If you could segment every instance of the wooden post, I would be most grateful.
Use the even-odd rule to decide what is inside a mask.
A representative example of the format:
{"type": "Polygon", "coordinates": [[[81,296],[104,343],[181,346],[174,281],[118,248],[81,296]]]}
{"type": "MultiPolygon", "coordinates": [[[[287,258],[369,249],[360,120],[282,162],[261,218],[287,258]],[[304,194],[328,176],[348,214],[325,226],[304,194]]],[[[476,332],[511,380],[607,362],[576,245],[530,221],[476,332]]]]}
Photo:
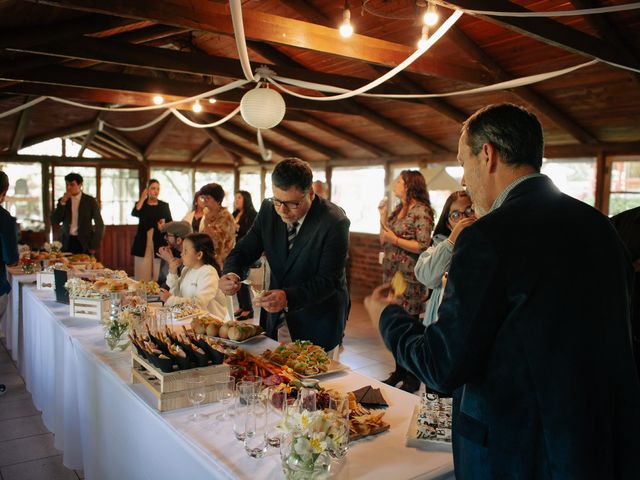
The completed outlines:
{"type": "MultiPolygon", "coordinates": [[[[606,157],[603,151],[598,151],[596,158],[596,169],[595,192],[595,208],[599,209],[602,213],[606,214],[608,212],[604,209],[605,197],[605,179],[606,161],[606,157]]],[[[608,204],[608,197],[607,202],[608,204]]]]}
{"type": "Polygon", "coordinates": [[[333,167],[329,165],[327,165],[325,169],[326,186],[327,190],[327,200],[331,201],[332,193],[332,177],[333,167]]]}
{"type": "Polygon", "coordinates": [[[52,204],[50,192],[50,188],[52,176],[50,170],[50,165],[48,161],[41,161],[42,198],[43,217],[46,233],[47,231],[47,238],[51,229],[50,214],[51,214],[52,204]]]}

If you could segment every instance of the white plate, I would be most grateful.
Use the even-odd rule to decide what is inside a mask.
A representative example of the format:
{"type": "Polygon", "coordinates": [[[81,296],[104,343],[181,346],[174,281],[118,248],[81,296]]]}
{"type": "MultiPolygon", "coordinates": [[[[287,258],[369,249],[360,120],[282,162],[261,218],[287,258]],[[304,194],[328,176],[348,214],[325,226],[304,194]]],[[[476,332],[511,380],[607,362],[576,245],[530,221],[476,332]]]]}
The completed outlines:
{"type": "Polygon", "coordinates": [[[241,345],[252,341],[265,335],[265,332],[262,332],[258,334],[241,341],[235,341],[228,338],[224,338],[215,336],[208,336],[208,339],[209,338],[222,341],[222,342],[226,342],[235,345],[241,345]]]}

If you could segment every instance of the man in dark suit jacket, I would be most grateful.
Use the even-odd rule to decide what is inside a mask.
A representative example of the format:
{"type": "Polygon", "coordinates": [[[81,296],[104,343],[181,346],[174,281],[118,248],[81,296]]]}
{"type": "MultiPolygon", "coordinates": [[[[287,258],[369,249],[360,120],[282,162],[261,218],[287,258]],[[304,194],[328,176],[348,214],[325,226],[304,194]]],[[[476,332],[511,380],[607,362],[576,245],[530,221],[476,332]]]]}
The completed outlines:
{"type": "MultiPolygon", "coordinates": [[[[452,262],[437,322],[424,329],[397,305],[386,306],[381,315],[380,328],[385,341],[399,362],[436,391],[454,391],[453,445],[456,479],[589,479],[638,478],[640,470],[640,387],[634,367],[630,333],[631,268],[623,246],[607,218],[591,207],[560,192],[546,176],[540,174],[543,150],[542,128],[534,115],[512,104],[487,106],[465,122],[459,144],[458,159],[464,170],[463,182],[473,199],[476,211],[484,215],[460,234],[454,246],[452,262]]],[[[382,307],[382,288],[373,295],[382,307]]]]}
{"type": "Polygon", "coordinates": [[[104,225],[98,204],[95,198],[82,192],[83,177],[76,173],[71,173],[65,176],[66,189],[65,193],[59,200],[55,209],[51,215],[51,222],[55,225],[62,223],[59,233],[59,239],[65,252],[94,254],[99,249],[104,231],[104,225]]]}
{"type": "Polygon", "coordinates": [[[329,352],[341,342],[345,326],[348,304],[348,297],[345,272],[350,222],[339,207],[315,195],[311,188],[312,172],[307,163],[295,158],[288,158],[279,163],[272,173],[274,199],[264,201],[251,229],[238,243],[226,259],[219,288],[228,296],[238,292],[241,275],[265,252],[271,271],[269,290],[265,295],[254,300],[254,304],[262,308],[260,321],[270,337],[286,339],[288,333],[293,340],[309,340],[329,352]]]}

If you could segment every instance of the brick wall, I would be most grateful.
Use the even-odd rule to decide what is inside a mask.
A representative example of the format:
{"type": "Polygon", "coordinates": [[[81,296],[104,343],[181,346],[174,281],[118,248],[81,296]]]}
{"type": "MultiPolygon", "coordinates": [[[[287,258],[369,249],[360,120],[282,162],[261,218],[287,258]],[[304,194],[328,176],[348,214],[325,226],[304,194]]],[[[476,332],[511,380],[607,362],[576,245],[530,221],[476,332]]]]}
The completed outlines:
{"type": "Polygon", "coordinates": [[[347,276],[349,280],[351,297],[354,300],[360,300],[369,293],[382,282],[382,268],[379,262],[379,253],[381,250],[378,234],[372,234],[360,233],[350,232],[349,257],[347,267],[347,276]]]}

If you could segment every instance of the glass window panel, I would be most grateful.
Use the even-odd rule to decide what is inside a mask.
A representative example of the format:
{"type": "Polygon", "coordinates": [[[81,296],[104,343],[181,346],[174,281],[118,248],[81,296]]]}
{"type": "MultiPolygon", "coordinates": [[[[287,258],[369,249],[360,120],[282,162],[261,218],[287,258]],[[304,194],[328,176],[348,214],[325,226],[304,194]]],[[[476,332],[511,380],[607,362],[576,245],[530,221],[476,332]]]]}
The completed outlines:
{"type": "Polygon", "coordinates": [[[260,186],[260,173],[255,171],[240,171],[240,190],[244,190],[250,193],[255,207],[258,209],[261,203],[260,186]]]}
{"type": "Polygon", "coordinates": [[[22,230],[43,230],[44,226],[42,206],[42,184],[41,165],[38,163],[0,163],[0,169],[7,174],[9,181],[9,188],[6,195],[4,207],[16,218],[22,230]]]}
{"type": "MultiPolygon", "coordinates": [[[[69,139],[65,139],[65,147],[66,153],[65,151],[67,157],[77,157],[80,151],[83,142],[78,143],[73,141],[69,139]]],[[[102,156],[89,148],[86,148],[83,153],[83,158],[101,158],[102,156]]]]}
{"type": "Polygon", "coordinates": [[[169,203],[173,220],[181,220],[191,209],[194,194],[192,182],[192,169],[179,169],[151,168],[151,178],[156,179],[160,184],[160,192],[159,199],[169,203]]]}
{"type": "Polygon", "coordinates": [[[544,159],[541,171],[545,175],[549,176],[556,186],[564,193],[593,206],[595,201],[596,165],[595,158],[580,158],[560,161],[544,159]]]}
{"type": "Polygon", "coordinates": [[[112,225],[116,225],[137,224],[137,219],[130,215],[134,205],[139,199],[139,170],[129,169],[103,168],[101,171],[101,213],[105,224],[112,225]]]}
{"type": "Polygon", "coordinates": [[[195,171],[195,189],[198,190],[203,186],[209,183],[216,183],[222,186],[225,193],[225,197],[222,205],[227,208],[230,212],[233,211],[234,179],[233,171],[208,171],[195,171]]]}
{"type": "Polygon", "coordinates": [[[264,198],[270,198],[273,196],[272,179],[271,174],[272,176],[272,170],[268,170],[265,174],[265,189],[264,198]]]}
{"type": "Polygon", "coordinates": [[[55,166],[54,169],[54,204],[64,193],[66,189],[66,186],[64,178],[68,173],[79,173],[83,178],[83,192],[95,197],[97,196],[96,167],[55,166]]]}
{"type": "Polygon", "coordinates": [[[628,161],[614,161],[611,166],[611,182],[609,204],[609,215],[613,216],[624,211],[640,206],[640,158],[628,161]]]}
{"type": "Polygon", "coordinates": [[[39,155],[58,156],[58,157],[62,156],[62,138],[55,138],[18,150],[18,154],[25,155],[39,155]]]}
{"type": "Polygon", "coordinates": [[[386,173],[381,165],[372,167],[354,168],[334,168],[332,175],[332,201],[343,208],[351,222],[351,231],[369,233],[379,233],[379,227],[378,204],[385,194],[384,178],[386,173]]]}

